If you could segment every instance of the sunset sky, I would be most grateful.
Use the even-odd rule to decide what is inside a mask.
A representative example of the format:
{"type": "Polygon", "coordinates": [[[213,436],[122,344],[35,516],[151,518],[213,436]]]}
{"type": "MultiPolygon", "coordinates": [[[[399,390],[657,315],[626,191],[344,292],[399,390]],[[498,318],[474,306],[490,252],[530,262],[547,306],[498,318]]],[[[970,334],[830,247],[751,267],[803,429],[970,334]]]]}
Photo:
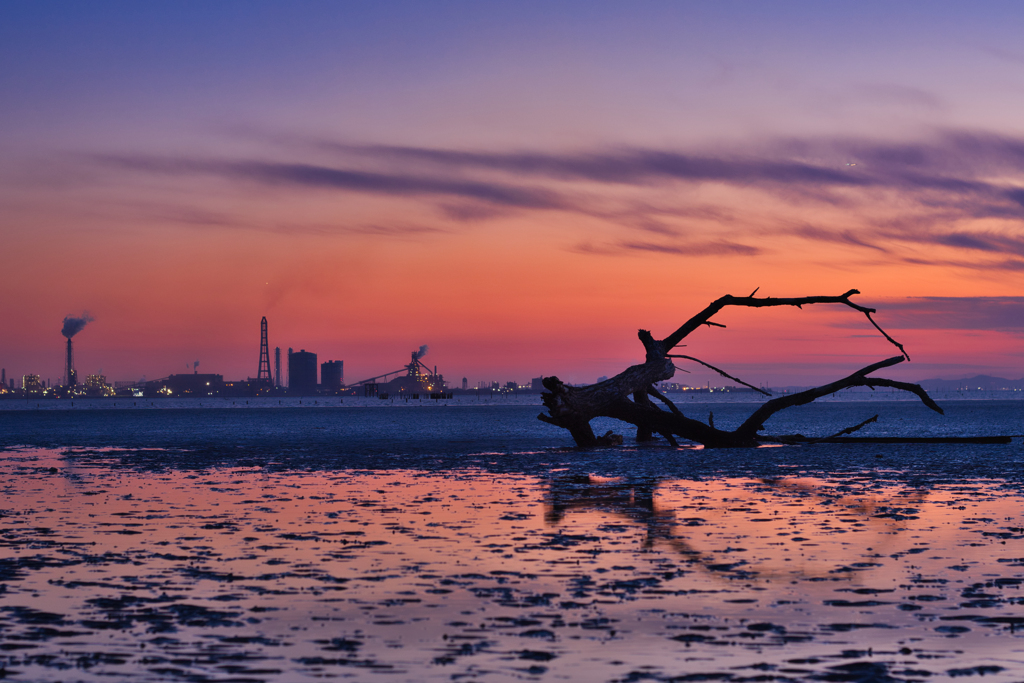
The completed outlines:
{"type": "MultiPolygon", "coordinates": [[[[638,327],[662,337],[721,294],[791,296],[862,291],[857,302],[880,308],[876,320],[908,348],[913,362],[883,373],[900,379],[957,378],[982,373],[1018,378],[1024,375],[1024,12],[1021,3],[697,2],[245,2],[7,2],[0,6],[0,360],[10,378],[31,372],[56,381],[63,369],[62,319],[87,312],[95,319],[75,339],[79,375],[102,371],[111,380],[163,377],[192,367],[236,379],[257,374],[260,317],[269,319],[270,344],[343,360],[348,382],[398,369],[422,343],[448,381],[519,380],[555,373],[568,382],[590,382],[642,359],[638,327]]],[[[858,314],[845,308],[727,311],[716,319],[729,327],[699,330],[684,350],[754,383],[801,384],[829,380],[896,353],[858,314]]],[[[700,384],[715,376],[693,369],[676,380],[700,384]]]]}

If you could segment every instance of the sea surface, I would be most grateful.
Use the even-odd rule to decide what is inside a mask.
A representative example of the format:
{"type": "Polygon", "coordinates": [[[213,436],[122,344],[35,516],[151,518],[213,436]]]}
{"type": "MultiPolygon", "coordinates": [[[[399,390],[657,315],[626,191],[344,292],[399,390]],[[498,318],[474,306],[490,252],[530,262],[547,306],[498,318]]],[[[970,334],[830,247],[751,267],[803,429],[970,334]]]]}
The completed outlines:
{"type": "MultiPolygon", "coordinates": [[[[539,396],[524,395],[496,400],[275,399],[3,401],[0,410],[0,679],[18,681],[748,681],[1024,681],[1024,438],[1005,445],[831,445],[717,450],[634,443],[625,425],[595,419],[595,432],[613,428],[628,437],[622,448],[574,449],[567,433],[537,420],[539,396]]],[[[968,436],[1024,434],[1024,402],[1007,392],[935,394],[945,416],[894,394],[864,392],[785,411],[767,423],[768,432],[827,436],[878,414],[860,436],[968,436]]],[[[757,406],[747,394],[675,397],[685,413],[735,427],[757,406]]]]}

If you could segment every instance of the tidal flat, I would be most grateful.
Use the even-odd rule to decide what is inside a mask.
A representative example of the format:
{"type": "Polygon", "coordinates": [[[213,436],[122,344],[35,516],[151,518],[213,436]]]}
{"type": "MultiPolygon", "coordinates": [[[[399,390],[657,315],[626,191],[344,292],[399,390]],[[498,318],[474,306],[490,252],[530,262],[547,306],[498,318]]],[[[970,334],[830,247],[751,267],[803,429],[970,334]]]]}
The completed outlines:
{"type": "MultiPolygon", "coordinates": [[[[960,678],[1011,681],[1024,679],[1024,487],[1021,440],[1005,446],[816,446],[711,452],[653,446],[588,451],[565,448],[479,450],[479,443],[418,446],[349,458],[325,445],[310,451],[300,434],[290,450],[275,442],[256,454],[228,442],[219,452],[176,447],[162,426],[159,434],[140,435],[159,447],[7,445],[0,460],[0,675],[14,681],[233,681],[371,680],[754,681],[920,681],[960,678]]],[[[516,408],[488,421],[518,426],[522,411],[516,408]]],[[[74,439],[92,439],[78,421],[74,439]]],[[[531,441],[535,435],[515,431],[510,438],[531,441]]]]}

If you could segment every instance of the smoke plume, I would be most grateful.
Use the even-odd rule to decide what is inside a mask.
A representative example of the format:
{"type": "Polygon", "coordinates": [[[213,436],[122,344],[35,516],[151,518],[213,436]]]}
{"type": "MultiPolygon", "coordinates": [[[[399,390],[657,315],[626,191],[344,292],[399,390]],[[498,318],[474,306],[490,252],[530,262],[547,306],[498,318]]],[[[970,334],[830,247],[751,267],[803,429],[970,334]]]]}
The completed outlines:
{"type": "Polygon", "coordinates": [[[422,345],[419,349],[419,351],[414,353],[414,356],[417,361],[426,355],[428,351],[428,345],[422,345]]]}
{"type": "Polygon", "coordinates": [[[82,317],[76,317],[69,315],[64,318],[61,334],[67,338],[70,339],[82,330],[88,323],[95,319],[87,312],[83,312],[82,317]]]}

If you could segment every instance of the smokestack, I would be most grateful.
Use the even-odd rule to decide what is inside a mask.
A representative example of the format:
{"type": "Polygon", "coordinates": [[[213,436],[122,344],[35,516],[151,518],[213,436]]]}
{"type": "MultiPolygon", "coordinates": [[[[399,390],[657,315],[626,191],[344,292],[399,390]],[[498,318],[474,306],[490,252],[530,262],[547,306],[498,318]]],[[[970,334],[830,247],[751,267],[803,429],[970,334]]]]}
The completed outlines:
{"type": "Polygon", "coordinates": [[[425,356],[429,349],[428,345],[421,345],[418,351],[412,353],[412,357],[414,361],[418,360],[425,356]]]}
{"type": "Polygon", "coordinates": [[[67,338],[65,377],[66,386],[75,386],[77,383],[77,375],[74,368],[73,355],[73,350],[71,338],[81,331],[89,322],[93,321],[92,316],[87,312],[83,312],[82,317],[77,317],[70,315],[65,316],[62,327],[61,334],[67,338]]]}
{"type": "Polygon", "coordinates": [[[281,351],[280,347],[275,347],[275,386],[279,387],[283,386],[281,375],[281,351]]]}
{"type": "Polygon", "coordinates": [[[67,339],[66,357],[65,380],[65,385],[69,387],[75,386],[77,383],[77,377],[74,369],[73,352],[72,341],[69,335],[67,339]]]}

